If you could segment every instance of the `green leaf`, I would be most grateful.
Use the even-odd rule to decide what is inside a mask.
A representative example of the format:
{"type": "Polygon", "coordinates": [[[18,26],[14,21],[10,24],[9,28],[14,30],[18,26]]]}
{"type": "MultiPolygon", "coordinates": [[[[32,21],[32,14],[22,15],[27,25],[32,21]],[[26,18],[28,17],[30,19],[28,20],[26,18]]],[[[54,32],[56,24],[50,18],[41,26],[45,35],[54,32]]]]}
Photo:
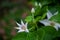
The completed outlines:
{"type": "Polygon", "coordinates": [[[40,30],[37,30],[38,39],[41,40],[43,40],[45,35],[45,31],[42,29],[38,29],[40,30]]]}
{"type": "Polygon", "coordinates": [[[33,33],[27,33],[23,32],[18,34],[11,40],[35,40],[36,36],[36,33],[32,32],[33,33]]]}
{"type": "Polygon", "coordinates": [[[19,33],[11,40],[26,40],[27,34],[28,33],[19,33]]]}
{"type": "Polygon", "coordinates": [[[33,16],[27,16],[25,20],[27,22],[31,22],[33,18],[31,17],[33,16]]]}
{"type": "Polygon", "coordinates": [[[52,40],[54,36],[54,33],[57,31],[52,27],[48,27],[50,26],[46,27],[43,27],[37,30],[37,32],[38,40],[52,40]]]}

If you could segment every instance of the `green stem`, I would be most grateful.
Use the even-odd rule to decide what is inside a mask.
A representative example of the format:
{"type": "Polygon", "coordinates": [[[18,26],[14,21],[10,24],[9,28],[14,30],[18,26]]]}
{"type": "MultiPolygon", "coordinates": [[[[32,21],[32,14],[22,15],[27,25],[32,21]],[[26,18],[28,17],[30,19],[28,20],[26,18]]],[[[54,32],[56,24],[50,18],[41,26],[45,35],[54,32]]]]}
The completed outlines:
{"type": "Polygon", "coordinates": [[[38,31],[38,27],[36,23],[35,24],[38,31]]]}
{"type": "Polygon", "coordinates": [[[36,27],[38,31],[38,27],[35,21],[35,23],[34,23],[35,27],[34,25],[33,27],[28,30],[30,30],[34,29],[36,27]]]}
{"type": "Polygon", "coordinates": [[[44,19],[46,17],[46,13],[44,14],[43,15],[41,19],[44,19]]]}
{"type": "MultiPolygon", "coordinates": [[[[38,29],[38,27],[34,19],[34,13],[32,13],[32,16],[33,20],[32,20],[37,29],[38,29]]],[[[36,28],[34,27],[33,27],[28,30],[30,30],[36,28]]]]}
{"type": "Polygon", "coordinates": [[[34,21],[34,13],[32,13],[33,23],[34,21]]]}
{"type": "Polygon", "coordinates": [[[31,30],[35,28],[36,27],[33,27],[28,30],[31,30]]]}

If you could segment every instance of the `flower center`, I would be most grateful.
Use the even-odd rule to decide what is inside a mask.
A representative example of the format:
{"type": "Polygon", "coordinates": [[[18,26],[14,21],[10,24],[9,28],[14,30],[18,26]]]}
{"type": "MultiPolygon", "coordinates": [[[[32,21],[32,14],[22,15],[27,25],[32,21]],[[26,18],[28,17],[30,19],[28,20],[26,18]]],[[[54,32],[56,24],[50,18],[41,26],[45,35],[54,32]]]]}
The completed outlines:
{"type": "Polygon", "coordinates": [[[21,29],[26,30],[26,27],[24,26],[22,26],[21,29]]]}
{"type": "Polygon", "coordinates": [[[53,26],[56,24],[53,22],[51,22],[50,25],[53,26]]]}

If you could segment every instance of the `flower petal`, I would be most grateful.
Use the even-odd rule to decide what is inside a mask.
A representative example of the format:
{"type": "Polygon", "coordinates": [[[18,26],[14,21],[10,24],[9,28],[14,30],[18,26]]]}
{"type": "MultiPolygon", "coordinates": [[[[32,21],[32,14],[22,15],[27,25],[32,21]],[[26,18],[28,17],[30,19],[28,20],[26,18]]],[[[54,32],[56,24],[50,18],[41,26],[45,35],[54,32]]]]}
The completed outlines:
{"type": "Polygon", "coordinates": [[[45,26],[49,26],[50,25],[50,21],[46,19],[39,22],[45,25],[45,26]]]}
{"type": "Polygon", "coordinates": [[[19,30],[18,33],[20,32],[24,32],[26,30],[19,30]]]}
{"type": "Polygon", "coordinates": [[[13,27],[16,29],[22,29],[19,27],[13,27]]]}
{"type": "Polygon", "coordinates": [[[21,25],[24,25],[23,21],[21,19],[21,25]]]}
{"type": "Polygon", "coordinates": [[[16,22],[16,24],[20,27],[22,26],[20,24],[16,22]]]}
{"type": "Polygon", "coordinates": [[[53,16],[51,12],[48,10],[47,15],[47,19],[49,19],[53,16]]]}
{"type": "Polygon", "coordinates": [[[58,32],[59,27],[60,29],[60,24],[59,23],[55,23],[54,29],[55,28],[58,32]]]}
{"type": "Polygon", "coordinates": [[[55,27],[56,25],[59,29],[60,28],[60,24],[59,23],[55,23],[55,27]]]}
{"type": "Polygon", "coordinates": [[[25,23],[26,28],[27,26],[27,24],[29,23],[25,23]]]}
{"type": "Polygon", "coordinates": [[[59,23],[58,28],[60,28],[60,24],[59,23]]]}
{"type": "Polygon", "coordinates": [[[54,26],[54,27],[58,32],[58,26],[54,26]]]}
{"type": "Polygon", "coordinates": [[[29,32],[28,28],[27,30],[26,28],[25,32],[29,32]]]}
{"type": "Polygon", "coordinates": [[[58,11],[53,14],[55,15],[59,14],[58,13],[58,11]]]}

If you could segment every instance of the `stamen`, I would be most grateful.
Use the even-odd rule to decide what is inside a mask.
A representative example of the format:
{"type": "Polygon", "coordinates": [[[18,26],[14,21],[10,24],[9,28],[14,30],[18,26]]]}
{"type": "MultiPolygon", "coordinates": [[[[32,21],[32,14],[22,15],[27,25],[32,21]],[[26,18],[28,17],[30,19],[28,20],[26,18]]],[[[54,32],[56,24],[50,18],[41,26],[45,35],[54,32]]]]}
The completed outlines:
{"type": "Polygon", "coordinates": [[[21,29],[26,30],[26,27],[24,26],[22,26],[21,29]]]}
{"type": "Polygon", "coordinates": [[[53,22],[51,22],[50,25],[53,26],[56,24],[53,22]]]}

